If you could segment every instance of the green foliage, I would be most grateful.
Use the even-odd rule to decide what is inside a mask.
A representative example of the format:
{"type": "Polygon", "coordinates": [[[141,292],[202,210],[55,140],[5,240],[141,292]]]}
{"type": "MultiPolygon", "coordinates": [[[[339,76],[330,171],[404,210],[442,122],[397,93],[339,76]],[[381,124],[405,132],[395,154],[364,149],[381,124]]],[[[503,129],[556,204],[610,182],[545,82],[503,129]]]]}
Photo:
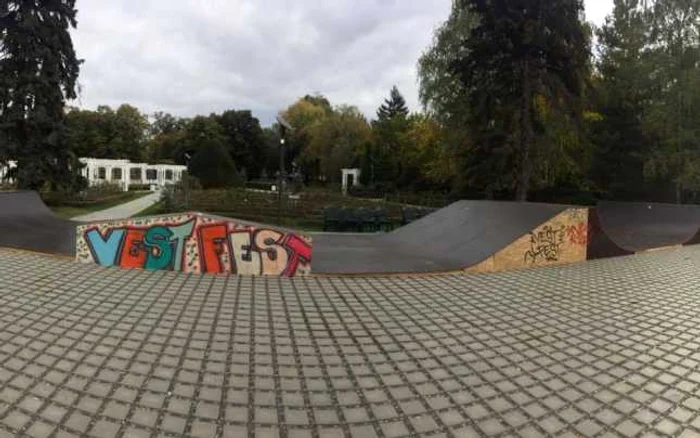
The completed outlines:
{"type": "Polygon", "coordinates": [[[307,161],[318,162],[319,170],[325,181],[333,183],[340,183],[341,173],[342,168],[354,167],[359,162],[358,158],[363,148],[371,141],[371,128],[366,119],[356,107],[346,106],[339,106],[329,115],[321,119],[310,127],[310,142],[302,157],[307,161]]]}
{"type": "Polygon", "coordinates": [[[223,133],[226,138],[226,146],[231,157],[238,167],[244,171],[247,178],[259,178],[262,171],[265,157],[265,137],[263,131],[257,118],[253,117],[251,111],[247,110],[242,111],[228,110],[218,117],[218,122],[222,128],[223,133]]]}
{"type": "Polygon", "coordinates": [[[469,111],[466,89],[461,80],[459,75],[453,67],[465,53],[466,49],[464,42],[470,35],[477,22],[476,15],[468,9],[463,7],[457,2],[453,2],[451,13],[448,19],[436,30],[432,44],[422,55],[418,63],[419,95],[424,108],[441,123],[449,125],[454,128],[459,128],[464,122],[469,111]]]}
{"type": "Polygon", "coordinates": [[[327,99],[320,96],[314,97],[306,96],[296,102],[285,110],[283,114],[295,130],[288,135],[286,146],[286,155],[285,160],[287,165],[295,161],[301,168],[303,173],[306,177],[307,181],[317,181],[321,179],[320,163],[314,159],[313,154],[306,153],[313,139],[313,134],[314,126],[320,123],[330,115],[332,110],[329,111],[330,104],[326,105],[327,99]]]}
{"type": "Polygon", "coordinates": [[[609,192],[609,196],[682,201],[684,191],[700,189],[700,152],[696,146],[700,140],[700,121],[697,116],[700,105],[700,69],[700,37],[697,30],[700,26],[700,5],[697,1],[661,0],[647,4],[632,0],[616,0],[613,12],[599,32],[601,54],[598,66],[600,77],[598,81],[598,108],[601,118],[593,124],[592,138],[595,145],[593,178],[597,185],[609,192]]]}
{"type": "Polygon", "coordinates": [[[370,150],[365,153],[365,161],[363,168],[369,167],[371,174],[370,185],[379,182],[396,187],[400,184],[404,172],[403,167],[404,163],[399,158],[404,147],[405,136],[409,128],[408,113],[405,100],[395,85],[390,92],[390,96],[379,108],[377,112],[377,119],[373,123],[373,143],[370,150]]]}
{"type": "Polygon", "coordinates": [[[20,188],[31,189],[80,186],[79,163],[67,144],[64,120],[64,100],[76,98],[76,86],[80,63],[76,56],[69,31],[76,26],[75,0],[47,1],[3,0],[0,10],[0,89],[0,164],[12,158],[18,161],[18,167],[14,175],[20,188]]]}
{"type": "Polygon", "coordinates": [[[403,119],[407,117],[409,112],[404,98],[395,85],[390,92],[390,97],[384,101],[384,102],[377,111],[377,116],[380,123],[385,121],[403,119]]]}
{"type": "Polygon", "coordinates": [[[148,119],[136,108],[127,104],[123,104],[115,111],[108,106],[99,106],[96,111],[72,109],[68,112],[66,118],[69,135],[69,142],[75,154],[81,157],[116,159],[129,159],[135,162],[143,161],[146,157],[146,136],[149,125],[148,119]]]}
{"type": "Polygon", "coordinates": [[[234,162],[226,150],[225,139],[222,129],[213,119],[199,116],[192,121],[185,143],[187,152],[192,154],[189,171],[192,176],[196,177],[204,189],[226,187],[242,184],[234,162]]]}
{"type": "Polygon", "coordinates": [[[540,163],[555,164],[574,159],[571,150],[579,146],[578,138],[583,132],[581,124],[586,82],[589,72],[590,44],[586,26],[581,22],[582,2],[578,0],[546,0],[534,3],[527,0],[466,0],[458,3],[477,19],[453,68],[463,82],[470,107],[468,118],[470,139],[464,171],[468,185],[487,191],[514,189],[518,200],[525,200],[530,188],[550,166],[540,163]],[[574,133],[567,139],[557,138],[553,131],[574,133]]]}

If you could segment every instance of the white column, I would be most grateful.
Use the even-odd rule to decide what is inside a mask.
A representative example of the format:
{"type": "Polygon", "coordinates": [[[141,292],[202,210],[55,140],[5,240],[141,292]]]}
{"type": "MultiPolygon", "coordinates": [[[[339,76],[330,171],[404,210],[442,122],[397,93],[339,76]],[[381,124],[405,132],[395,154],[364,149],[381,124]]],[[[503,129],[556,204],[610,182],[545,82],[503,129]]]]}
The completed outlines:
{"type": "Polygon", "coordinates": [[[128,164],[123,168],[122,173],[122,179],[124,183],[124,191],[127,192],[129,191],[130,179],[130,171],[131,165],[128,164]]]}

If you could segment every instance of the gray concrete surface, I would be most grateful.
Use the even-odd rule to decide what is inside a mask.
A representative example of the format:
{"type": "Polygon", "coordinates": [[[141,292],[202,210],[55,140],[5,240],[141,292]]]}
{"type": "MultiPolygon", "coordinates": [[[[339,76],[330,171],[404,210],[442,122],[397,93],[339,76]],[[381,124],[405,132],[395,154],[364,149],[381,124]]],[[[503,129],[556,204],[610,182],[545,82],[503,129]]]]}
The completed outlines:
{"type": "Polygon", "coordinates": [[[160,200],[160,192],[154,192],[148,195],[126,203],[101,211],[85,215],[72,218],[72,220],[82,222],[88,222],[103,221],[125,219],[130,217],[148,208],[156,203],[160,200]]]}
{"type": "Polygon", "coordinates": [[[108,269],[0,248],[0,436],[73,437],[180,437],[301,437],[496,436],[500,437],[591,436],[700,436],[700,246],[559,267],[496,274],[402,278],[246,278],[108,269]]]}

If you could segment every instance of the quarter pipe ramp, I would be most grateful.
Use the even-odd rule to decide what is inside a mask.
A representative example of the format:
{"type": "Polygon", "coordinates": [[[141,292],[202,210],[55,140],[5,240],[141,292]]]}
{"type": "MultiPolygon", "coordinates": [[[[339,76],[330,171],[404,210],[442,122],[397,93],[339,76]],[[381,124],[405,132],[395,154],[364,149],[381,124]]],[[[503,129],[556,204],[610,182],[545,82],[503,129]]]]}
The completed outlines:
{"type": "Polygon", "coordinates": [[[593,226],[589,255],[589,259],[608,257],[643,252],[660,248],[697,243],[695,238],[700,228],[700,206],[652,203],[600,202],[596,208],[591,211],[591,222],[593,226]]]}
{"type": "Polygon", "coordinates": [[[388,234],[364,235],[352,235],[332,233],[313,233],[314,251],[313,272],[317,274],[379,274],[422,273],[469,269],[479,272],[545,264],[586,260],[586,237],[578,235],[587,231],[587,210],[562,205],[484,201],[460,201],[388,234]]]}
{"type": "Polygon", "coordinates": [[[75,256],[75,237],[77,223],[62,219],[54,215],[43,202],[36,192],[28,191],[18,191],[14,192],[0,192],[0,246],[24,249],[41,252],[69,256],[75,256]]]}
{"type": "Polygon", "coordinates": [[[304,236],[292,230],[272,229],[262,225],[195,213],[88,224],[77,223],[59,218],[50,211],[34,191],[0,192],[0,246],[75,257],[79,261],[130,268],[161,269],[200,273],[267,275],[363,275],[405,274],[461,271],[484,272],[567,263],[636,253],[669,246],[700,243],[700,206],[604,202],[594,209],[548,204],[483,201],[460,201],[390,233],[374,234],[313,233],[304,236]]]}

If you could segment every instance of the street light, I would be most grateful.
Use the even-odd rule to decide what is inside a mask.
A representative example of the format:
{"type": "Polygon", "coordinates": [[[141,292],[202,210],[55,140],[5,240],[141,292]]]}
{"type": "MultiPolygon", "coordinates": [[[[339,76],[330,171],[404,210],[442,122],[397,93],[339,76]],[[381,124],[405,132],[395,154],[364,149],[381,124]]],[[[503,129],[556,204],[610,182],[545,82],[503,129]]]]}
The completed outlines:
{"type": "Polygon", "coordinates": [[[279,126],[280,134],[280,167],[278,179],[278,225],[281,225],[282,198],[282,194],[284,182],[286,176],[284,160],[285,160],[285,152],[286,136],[288,132],[293,132],[293,127],[281,113],[277,117],[277,122],[279,126]]]}

